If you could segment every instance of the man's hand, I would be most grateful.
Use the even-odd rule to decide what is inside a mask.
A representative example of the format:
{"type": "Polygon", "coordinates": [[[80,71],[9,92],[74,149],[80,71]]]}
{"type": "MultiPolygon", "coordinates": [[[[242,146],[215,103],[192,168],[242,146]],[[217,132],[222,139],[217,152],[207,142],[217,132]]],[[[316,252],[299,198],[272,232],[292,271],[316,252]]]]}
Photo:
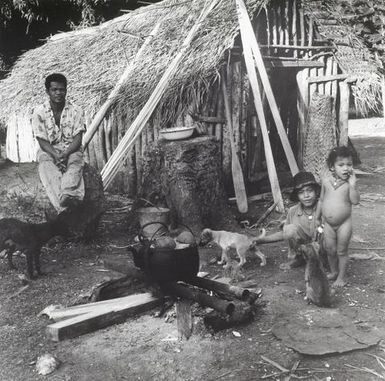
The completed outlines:
{"type": "Polygon", "coordinates": [[[55,159],[55,163],[62,172],[64,172],[65,171],[67,166],[68,156],[64,153],[59,153],[55,159]]]}

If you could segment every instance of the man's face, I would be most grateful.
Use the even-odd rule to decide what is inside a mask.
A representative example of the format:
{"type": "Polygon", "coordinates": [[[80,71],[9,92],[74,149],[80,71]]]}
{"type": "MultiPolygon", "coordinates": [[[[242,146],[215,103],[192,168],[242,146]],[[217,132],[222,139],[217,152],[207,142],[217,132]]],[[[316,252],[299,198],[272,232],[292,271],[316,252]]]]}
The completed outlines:
{"type": "Polygon", "coordinates": [[[61,104],[65,102],[66,93],[67,91],[66,87],[63,83],[57,82],[51,82],[50,85],[49,89],[47,90],[46,91],[49,97],[51,103],[57,104],[61,104]]]}

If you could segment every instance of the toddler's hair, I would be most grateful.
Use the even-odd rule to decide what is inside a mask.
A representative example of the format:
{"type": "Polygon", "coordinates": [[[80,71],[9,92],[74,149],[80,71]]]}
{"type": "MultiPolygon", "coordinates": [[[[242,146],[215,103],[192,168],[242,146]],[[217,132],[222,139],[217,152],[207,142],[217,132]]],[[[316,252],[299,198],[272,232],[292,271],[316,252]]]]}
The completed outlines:
{"type": "Polygon", "coordinates": [[[345,158],[349,158],[349,157],[353,158],[353,155],[351,151],[348,147],[344,146],[339,146],[334,148],[330,151],[327,160],[328,169],[334,166],[337,157],[345,158]]]}

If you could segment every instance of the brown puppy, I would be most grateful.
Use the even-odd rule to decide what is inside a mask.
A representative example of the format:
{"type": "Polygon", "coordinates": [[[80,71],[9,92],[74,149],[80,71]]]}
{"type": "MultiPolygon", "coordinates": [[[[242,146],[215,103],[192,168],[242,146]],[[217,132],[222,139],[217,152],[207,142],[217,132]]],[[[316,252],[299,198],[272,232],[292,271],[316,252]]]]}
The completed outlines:
{"type": "MultiPolygon", "coordinates": [[[[246,262],[246,253],[249,249],[254,250],[255,254],[261,259],[261,266],[266,265],[266,259],[263,253],[256,249],[254,241],[256,237],[250,237],[244,234],[225,231],[217,231],[206,228],[202,232],[200,238],[200,246],[204,246],[210,242],[214,242],[222,248],[221,260],[217,263],[225,266],[223,267],[229,267],[229,252],[231,248],[235,249],[240,259],[238,266],[239,267],[243,266],[246,262]]],[[[267,233],[263,228],[258,238],[262,237],[267,233]]]]}
{"type": "Polygon", "coordinates": [[[329,307],[331,304],[331,295],[329,283],[319,256],[319,243],[314,242],[304,245],[300,245],[300,249],[306,261],[305,275],[306,291],[306,297],[309,303],[311,302],[320,307],[329,307]]]}

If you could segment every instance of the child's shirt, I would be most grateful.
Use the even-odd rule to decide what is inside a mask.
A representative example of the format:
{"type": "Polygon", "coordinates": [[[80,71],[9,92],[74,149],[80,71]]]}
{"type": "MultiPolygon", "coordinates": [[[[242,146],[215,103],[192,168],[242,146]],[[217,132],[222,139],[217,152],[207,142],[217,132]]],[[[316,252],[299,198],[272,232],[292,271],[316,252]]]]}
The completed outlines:
{"type": "Polygon", "coordinates": [[[302,231],[307,236],[302,238],[308,240],[312,240],[315,238],[317,230],[317,224],[315,216],[317,207],[316,209],[317,204],[315,205],[311,214],[307,214],[303,209],[301,203],[297,203],[296,205],[292,206],[289,210],[285,221],[285,225],[291,224],[303,228],[298,230],[302,231]]]}

